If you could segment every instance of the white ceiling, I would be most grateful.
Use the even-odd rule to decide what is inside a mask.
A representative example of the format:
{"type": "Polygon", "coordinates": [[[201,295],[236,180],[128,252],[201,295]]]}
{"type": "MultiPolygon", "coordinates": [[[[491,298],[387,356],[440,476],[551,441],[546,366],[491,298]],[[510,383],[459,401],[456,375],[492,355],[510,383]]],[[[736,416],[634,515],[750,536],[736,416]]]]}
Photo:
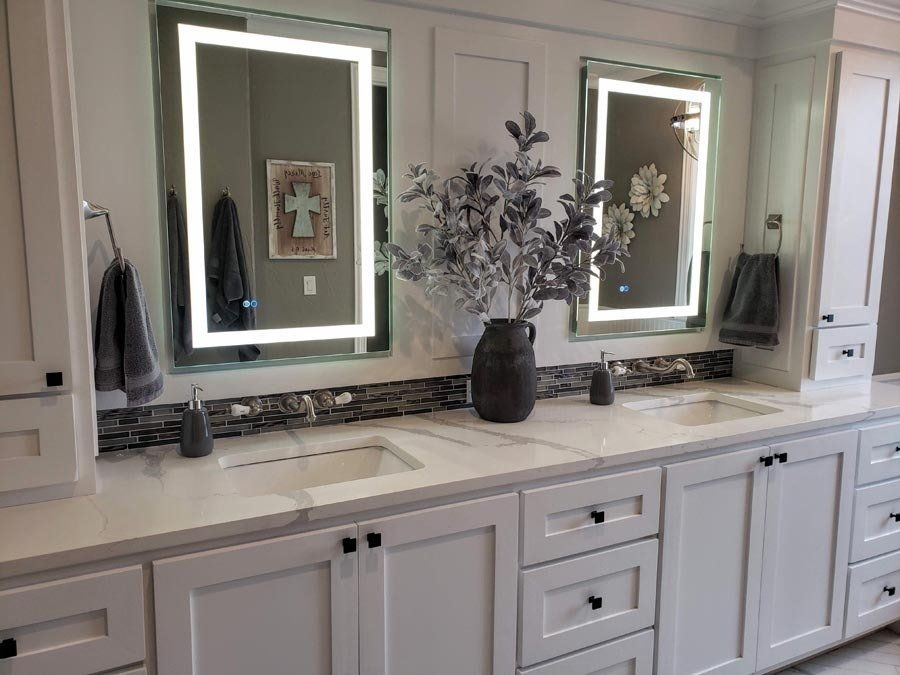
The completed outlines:
{"type": "Polygon", "coordinates": [[[730,23],[749,26],[763,26],[824,9],[840,6],[877,15],[900,19],[900,0],[611,0],[618,3],[643,7],[730,23]]]}

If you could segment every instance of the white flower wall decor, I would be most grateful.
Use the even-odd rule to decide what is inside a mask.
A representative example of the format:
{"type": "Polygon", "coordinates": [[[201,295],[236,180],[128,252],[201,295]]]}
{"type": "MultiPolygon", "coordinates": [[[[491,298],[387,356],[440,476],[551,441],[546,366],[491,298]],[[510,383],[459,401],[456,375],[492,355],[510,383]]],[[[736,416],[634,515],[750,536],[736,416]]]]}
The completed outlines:
{"type": "Polygon", "coordinates": [[[667,174],[658,174],[655,163],[651,163],[649,166],[645,165],[640,168],[637,173],[632,176],[629,194],[631,208],[636,212],[640,212],[644,218],[648,218],[651,214],[655,217],[659,215],[662,204],[669,201],[669,195],[665,193],[665,182],[667,178],[667,174]]]}
{"type": "Polygon", "coordinates": [[[636,235],[633,228],[633,223],[635,215],[624,202],[619,205],[611,204],[607,207],[603,217],[603,234],[619,242],[621,250],[627,252],[631,241],[636,235]]]}

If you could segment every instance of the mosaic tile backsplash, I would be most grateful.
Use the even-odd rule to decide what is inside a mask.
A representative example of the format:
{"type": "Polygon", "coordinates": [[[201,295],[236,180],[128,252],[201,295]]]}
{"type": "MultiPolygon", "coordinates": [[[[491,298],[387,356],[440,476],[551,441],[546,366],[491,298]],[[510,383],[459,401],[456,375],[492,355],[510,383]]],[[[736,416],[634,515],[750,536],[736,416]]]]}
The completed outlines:
{"type": "MultiPolygon", "coordinates": [[[[344,406],[318,411],[315,426],[329,425],[468,407],[468,374],[348,386],[330,387],[336,394],[346,391],[353,393],[354,401],[344,406]]],[[[105,452],[162,445],[178,442],[182,412],[186,404],[178,403],[98,411],[99,451],[105,452]]],[[[284,414],[278,408],[279,393],[260,396],[264,410],[259,416],[235,418],[229,414],[231,404],[240,402],[240,398],[209,400],[204,403],[209,410],[215,437],[248,435],[308,426],[304,414],[284,414]]],[[[583,394],[588,391],[592,373],[598,363],[582,363],[570,365],[547,366],[538,368],[538,399],[583,394]]],[[[717,350],[687,354],[665,355],[667,359],[685,357],[696,371],[695,380],[707,380],[732,376],[733,350],[717,350]]],[[[616,389],[620,390],[681,382],[687,380],[682,373],[663,375],[636,373],[616,379],[616,389]]],[[[650,362],[656,357],[644,357],[650,362]]],[[[310,390],[295,393],[314,393],[310,390]]]]}

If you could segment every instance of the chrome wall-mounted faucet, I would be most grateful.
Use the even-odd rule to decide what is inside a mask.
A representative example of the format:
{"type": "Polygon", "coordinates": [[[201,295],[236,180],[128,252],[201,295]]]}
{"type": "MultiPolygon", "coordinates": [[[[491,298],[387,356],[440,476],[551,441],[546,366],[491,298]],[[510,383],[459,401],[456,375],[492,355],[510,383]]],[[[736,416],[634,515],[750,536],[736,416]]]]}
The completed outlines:
{"type": "Polygon", "coordinates": [[[633,364],[634,372],[641,373],[666,374],[674,372],[684,372],[687,378],[691,379],[696,376],[695,372],[690,362],[683,358],[677,358],[671,361],[665,359],[661,357],[654,360],[652,364],[644,360],[638,360],[633,364]]]}

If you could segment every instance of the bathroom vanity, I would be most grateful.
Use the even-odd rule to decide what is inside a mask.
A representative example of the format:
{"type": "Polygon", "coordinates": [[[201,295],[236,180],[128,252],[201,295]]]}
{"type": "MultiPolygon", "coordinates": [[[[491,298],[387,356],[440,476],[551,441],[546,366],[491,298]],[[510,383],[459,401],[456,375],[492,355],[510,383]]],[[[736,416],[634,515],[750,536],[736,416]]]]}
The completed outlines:
{"type": "Polygon", "coordinates": [[[900,469],[900,387],[888,381],[799,394],[734,379],[623,392],[614,407],[590,406],[584,396],[540,401],[528,422],[504,426],[485,423],[466,410],[232,439],[207,458],[186,460],[169,447],[111,454],[98,460],[99,492],[94,495],[0,511],[0,617],[0,640],[16,641],[15,673],[85,672],[233,673],[468,673],[575,674],[628,668],[640,673],[765,672],[900,619],[900,599],[891,591],[900,580],[900,469]],[[681,410],[677,422],[657,414],[664,409],[681,410]]]}

